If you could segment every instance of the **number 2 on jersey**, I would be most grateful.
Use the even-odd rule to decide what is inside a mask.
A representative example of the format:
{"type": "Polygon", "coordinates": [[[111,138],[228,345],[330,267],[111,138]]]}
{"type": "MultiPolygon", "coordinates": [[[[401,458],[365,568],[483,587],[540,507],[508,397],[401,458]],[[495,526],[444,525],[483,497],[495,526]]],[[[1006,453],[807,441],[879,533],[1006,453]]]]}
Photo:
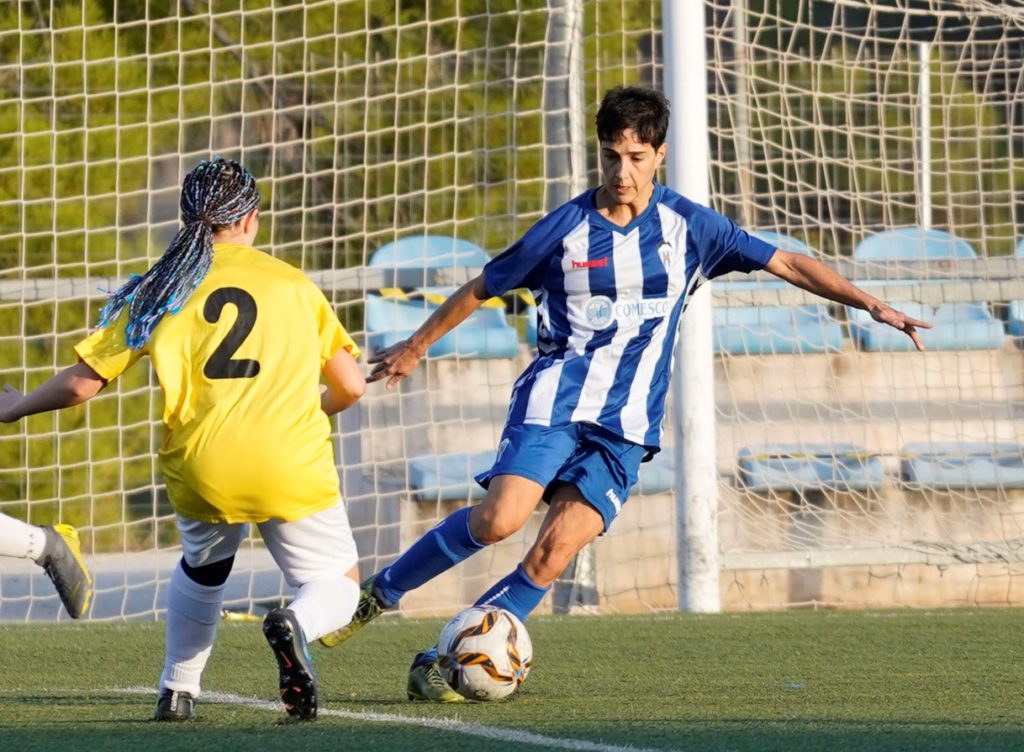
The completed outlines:
{"type": "Polygon", "coordinates": [[[256,302],[248,292],[239,288],[231,287],[224,287],[216,290],[207,298],[203,312],[205,320],[211,324],[219,321],[224,306],[231,303],[237,310],[236,320],[204,366],[203,374],[210,379],[253,378],[260,372],[260,363],[253,359],[232,359],[233,355],[243,343],[255,324],[257,312],[256,302]]]}

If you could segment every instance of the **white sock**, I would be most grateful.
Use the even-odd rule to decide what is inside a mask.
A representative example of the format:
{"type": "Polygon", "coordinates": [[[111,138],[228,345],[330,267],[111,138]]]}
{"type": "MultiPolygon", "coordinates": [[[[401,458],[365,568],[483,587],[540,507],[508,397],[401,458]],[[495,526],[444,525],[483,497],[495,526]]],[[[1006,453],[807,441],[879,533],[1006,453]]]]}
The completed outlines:
{"type": "Polygon", "coordinates": [[[0,514],[0,555],[4,556],[36,560],[43,554],[46,538],[44,530],[40,527],[28,524],[22,521],[4,514],[0,514]]]}
{"type": "Polygon", "coordinates": [[[209,657],[215,637],[219,621],[225,585],[211,587],[198,584],[186,575],[179,562],[171,577],[167,606],[166,647],[165,665],[158,688],[189,692],[195,697],[199,696],[201,675],[209,657]]]}
{"type": "Polygon", "coordinates": [[[308,642],[315,640],[348,624],[351,620],[359,600],[360,586],[347,576],[343,575],[336,579],[318,580],[301,585],[295,598],[288,607],[295,615],[308,642]]]}

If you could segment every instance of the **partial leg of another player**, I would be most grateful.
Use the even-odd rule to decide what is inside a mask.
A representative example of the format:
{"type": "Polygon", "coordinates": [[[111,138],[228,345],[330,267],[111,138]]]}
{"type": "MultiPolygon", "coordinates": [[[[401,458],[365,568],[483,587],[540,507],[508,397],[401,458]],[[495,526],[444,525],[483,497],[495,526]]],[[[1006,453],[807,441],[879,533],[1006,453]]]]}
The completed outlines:
{"type": "Polygon", "coordinates": [[[52,582],[66,610],[72,618],[78,619],[88,610],[93,590],[93,579],[82,557],[78,532],[73,526],[62,524],[46,527],[31,525],[4,514],[0,514],[0,555],[33,560],[42,567],[52,582]]]}
{"type": "Polygon", "coordinates": [[[271,521],[259,524],[261,535],[289,585],[299,588],[296,596],[287,608],[276,609],[267,614],[263,626],[264,634],[278,663],[280,695],[289,717],[295,720],[316,720],[318,705],[318,683],[308,647],[308,642],[345,626],[350,622],[359,599],[357,552],[343,503],[294,522],[271,521]]]}
{"type": "MultiPolygon", "coordinates": [[[[492,605],[508,610],[524,622],[539,604],[557,578],[565,569],[573,557],[604,530],[605,522],[601,514],[585,500],[576,485],[560,482],[554,489],[548,510],[536,540],[519,566],[495,584],[476,601],[475,606],[492,605]]],[[[461,697],[448,686],[439,668],[437,646],[416,655],[410,670],[407,690],[409,699],[442,702],[456,701],[450,695],[461,697]]]]}

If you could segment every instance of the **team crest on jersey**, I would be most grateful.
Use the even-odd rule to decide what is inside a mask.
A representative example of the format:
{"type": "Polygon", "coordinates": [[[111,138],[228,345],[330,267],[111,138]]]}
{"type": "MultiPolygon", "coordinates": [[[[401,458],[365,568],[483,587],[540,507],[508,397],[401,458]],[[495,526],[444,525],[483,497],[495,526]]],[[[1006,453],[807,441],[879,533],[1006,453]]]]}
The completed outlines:
{"type": "Polygon", "coordinates": [[[612,302],[610,298],[599,295],[591,298],[585,305],[584,314],[587,321],[594,329],[599,330],[607,328],[611,324],[613,317],[612,302]]]}
{"type": "Polygon", "coordinates": [[[658,254],[666,268],[670,265],[672,259],[674,248],[670,243],[663,241],[658,248],[658,254]]]}

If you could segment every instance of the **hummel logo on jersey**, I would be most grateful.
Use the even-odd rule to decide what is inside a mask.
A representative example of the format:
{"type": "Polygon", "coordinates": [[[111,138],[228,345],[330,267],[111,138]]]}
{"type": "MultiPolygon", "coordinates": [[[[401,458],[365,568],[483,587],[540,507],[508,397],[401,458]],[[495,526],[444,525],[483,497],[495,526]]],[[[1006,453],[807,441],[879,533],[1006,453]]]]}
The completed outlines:
{"type": "Polygon", "coordinates": [[[622,506],[622,503],[613,489],[608,489],[605,495],[613,505],[616,510],[620,510],[622,506]]]}
{"type": "Polygon", "coordinates": [[[572,260],[572,268],[575,269],[591,268],[608,267],[608,258],[603,258],[601,259],[582,261],[572,260]]]}

